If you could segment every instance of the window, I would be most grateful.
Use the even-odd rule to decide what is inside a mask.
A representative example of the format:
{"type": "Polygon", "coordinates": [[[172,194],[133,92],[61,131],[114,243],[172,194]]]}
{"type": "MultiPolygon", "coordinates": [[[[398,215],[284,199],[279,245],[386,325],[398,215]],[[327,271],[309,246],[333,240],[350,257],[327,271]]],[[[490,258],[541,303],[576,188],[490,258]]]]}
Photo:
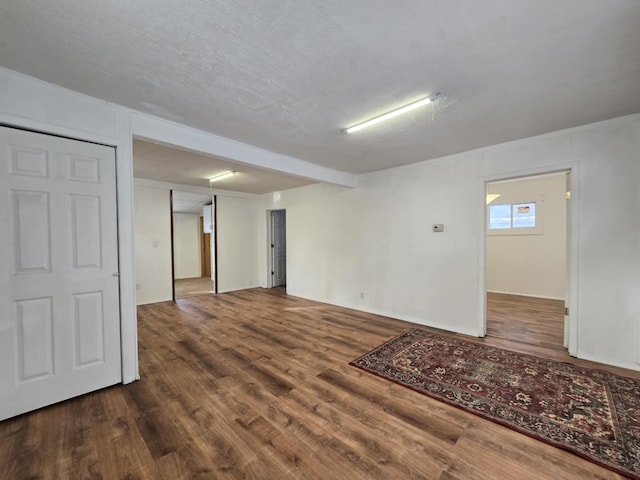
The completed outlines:
{"type": "Polygon", "coordinates": [[[509,235],[518,234],[542,234],[542,228],[540,220],[536,210],[537,202],[525,202],[521,203],[488,205],[488,230],[490,234],[505,234],[509,235]]]}

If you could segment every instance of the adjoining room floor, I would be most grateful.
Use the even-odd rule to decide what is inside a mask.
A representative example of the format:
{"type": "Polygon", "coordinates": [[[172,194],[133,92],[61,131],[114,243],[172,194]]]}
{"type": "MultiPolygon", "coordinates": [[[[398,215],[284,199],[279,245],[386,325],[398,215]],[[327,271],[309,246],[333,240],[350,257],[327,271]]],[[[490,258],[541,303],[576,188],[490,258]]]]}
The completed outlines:
{"type": "Polygon", "coordinates": [[[488,292],[486,313],[487,323],[487,335],[538,346],[560,349],[564,349],[564,300],[549,299],[516,295],[488,292]]]}
{"type": "Polygon", "coordinates": [[[194,278],[179,279],[175,280],[175,294],[176,298],[184,298],[197,295],[201,295],[214,293],[213,282],[210,277],[196,277],[194,278]]]}

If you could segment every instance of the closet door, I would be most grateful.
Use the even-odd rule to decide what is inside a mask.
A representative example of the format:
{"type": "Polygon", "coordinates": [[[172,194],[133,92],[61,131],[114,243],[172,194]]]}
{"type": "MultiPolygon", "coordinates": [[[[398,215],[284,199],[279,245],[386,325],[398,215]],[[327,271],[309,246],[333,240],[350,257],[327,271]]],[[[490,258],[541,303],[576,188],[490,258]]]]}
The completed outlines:
{"type": "Polygon", "coordinates": [[[121,358],[115,160],[115,148],[9,128],[0,127],[0,292],[0,420],[4,419],[117,383],[121,382],[121,358]]]}

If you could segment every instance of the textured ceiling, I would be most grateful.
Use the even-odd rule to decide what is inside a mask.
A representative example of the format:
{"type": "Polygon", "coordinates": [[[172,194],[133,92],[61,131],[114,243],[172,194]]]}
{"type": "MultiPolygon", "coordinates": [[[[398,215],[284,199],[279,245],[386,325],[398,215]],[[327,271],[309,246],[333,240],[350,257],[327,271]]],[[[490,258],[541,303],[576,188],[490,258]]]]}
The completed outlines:
{"type": "Polygon", "coordinates": [[[640,0],[487,0],[481,1],[415,0],[264,0],[108,0],[3,0],[0,4],[0,65],[62,86],[219,135],[343,171],[361,173],[414,162],[640,111],[640,0]],[[437,104],[375,128],[351,135],[341,134],[344,127],[433,92],[443,92],[437,104]]]}
{"type": "Polygon", "coordinates": [[[133,164],[135,177],[178,184],[190,185],[209,188],[210,183],[207,179],[228,171],[237,171],[235,176],[211,184],[217,190],[229,190],[242,193],[261,194],[308,185],[315,182],[304,179],[247,166],[235,164],[220,158],[198,154],[165,146],[138,140],[133,141],[133,164]]]}

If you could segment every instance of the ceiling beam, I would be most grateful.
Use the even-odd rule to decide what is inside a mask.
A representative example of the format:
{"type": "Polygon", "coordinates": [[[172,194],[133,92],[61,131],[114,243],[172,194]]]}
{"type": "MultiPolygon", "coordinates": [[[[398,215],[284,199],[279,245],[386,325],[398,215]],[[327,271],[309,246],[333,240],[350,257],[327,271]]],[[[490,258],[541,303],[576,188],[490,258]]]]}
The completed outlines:
{"type": "Polygon", "coordinates": [[[211,155],[238,163],[317,181],[349,187],[356,187],[357,176],[353,174],[331,169],[296,158],[280,154],[244,143],[239,142],[136,111],[131,112],[131,127],[134,138],[189,150],[194,152],[211,155]]]}

